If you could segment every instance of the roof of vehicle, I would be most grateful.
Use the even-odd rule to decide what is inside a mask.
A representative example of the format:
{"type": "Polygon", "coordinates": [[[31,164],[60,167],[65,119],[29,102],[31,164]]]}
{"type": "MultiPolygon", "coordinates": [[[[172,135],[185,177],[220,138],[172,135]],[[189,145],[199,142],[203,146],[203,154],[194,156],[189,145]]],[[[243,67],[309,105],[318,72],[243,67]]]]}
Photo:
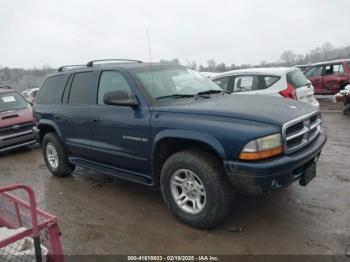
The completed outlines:
{"type": "Polygon", "coordinates": [[[308,67],[312,65],[310,64],[296,64],[298,65],[294,65],[294,67],[308,67]]]}
{"type": "Polygon", "coordinates": [[[233,70],[224,72],[212,78],[216,78],[219,76],[238,74],[251,74],[278,75],[278,76],[282,75],[286,72],[291,71],[297,69],[294,67],[272,67],[268,68],[252,68],[233,70]]]}
{"type": "Polygon", "coordinates": [[[209,72],[201,71],[200,73],[206,77],[210,77],[208,78],[216,76],[220,74],[219,72],[209,72]]]}
{"type": "MultiPolygon", "coordinates": [[[[98,63],[91,65],[93,66],[82,65],[64,66],[60,68],[59,69],[58,73],[70,72],[75,71],[83,71],[87,69],[94,69],[98,68],[111,69],[115,68],[134,69],[151,68],[151,67],[155,69],[163,67],[182,67],[184,66],[172,63],[158,63],[130,62],[118,62],[112,63],[107,61],[106,63],[98,63]],[[66,68],[71,68],[69,69],[64,69],[66,68]]],[[[57,75],[57,72],[53,73],[57,75]]]]}
{"type": "Polygon", "coordinates": [[[311,66],[321,65],[330,64],[339,63],[346,62],[350,62],[350,59],[337,59],[339,60],[334,60],[322,62],[318,62],[318,63],[311,64],[311,66]]]}

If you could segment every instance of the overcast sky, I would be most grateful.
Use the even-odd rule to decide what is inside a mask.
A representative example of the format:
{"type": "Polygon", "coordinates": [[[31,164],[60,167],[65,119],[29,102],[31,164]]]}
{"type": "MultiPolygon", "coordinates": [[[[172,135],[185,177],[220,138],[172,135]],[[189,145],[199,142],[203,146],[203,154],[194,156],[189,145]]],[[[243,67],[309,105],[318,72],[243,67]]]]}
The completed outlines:
{"type": "Polygon", "coordinates": [[[40,1],[0,0],[0,65],[12,67],[40,67],[46,63],[53,67],[68,64],[86,63],[88,60],[102,58],[128,58],[149,60],[146,33],[148,27],[150,31],[150,40],[153,60],[179,58],[185,65],[187,60],[195,60],[199,63],[204,63],[209,59],[228,64],[259,64],[262,60],[275,61],[279,59],[281,52],[290,49],[297,53],[305,53],[329,40],[336,47],[350,45],[350,0],[239,0],[231,1],[209,0],[194,1],[188,0],[134,0],[113,1],[97,0],[75,0],[65,1],[46,0],[40,1]]]}

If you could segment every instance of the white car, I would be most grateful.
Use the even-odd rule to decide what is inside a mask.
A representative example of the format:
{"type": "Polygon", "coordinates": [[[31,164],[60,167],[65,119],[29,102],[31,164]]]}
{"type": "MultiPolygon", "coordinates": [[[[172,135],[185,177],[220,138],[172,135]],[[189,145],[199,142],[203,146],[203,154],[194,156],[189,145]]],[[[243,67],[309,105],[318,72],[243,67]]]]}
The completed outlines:
{"type": "Polygon", "coordinates": [[[211,78],[212,82],[213,81],[226,91],[233,93],[243,92],[247,94],[267,95],[284,97],[296,100],[310,104],[316,107],[319,107],[319,103],[314,96],[314,88],[311,83],[298,68],[293,67],[287,68],[282,67],[278,68],[253,68],[229,71],[220,74],[211,78]]]}
{"type": "Polygon", "coordinates": [[[38,93],[39,89],[40,88],[31,88],[33,89],[28,89],[22,92],[21,93],[21,94],[26,100],[32,104],[35,102],[37,93],[38,93]]]}

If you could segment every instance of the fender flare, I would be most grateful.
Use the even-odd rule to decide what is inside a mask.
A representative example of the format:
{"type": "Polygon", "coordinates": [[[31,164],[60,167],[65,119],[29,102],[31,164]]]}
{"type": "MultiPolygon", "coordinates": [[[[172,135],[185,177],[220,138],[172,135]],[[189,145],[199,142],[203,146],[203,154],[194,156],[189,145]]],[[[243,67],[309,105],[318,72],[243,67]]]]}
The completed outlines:
{"type": "Polygon", "coordinates": [[[49,126],[53,128],[62,144],[64,145],[63,141],[63,137],[61,132],[58,126],[54,121],[46,119],[44,119],[39,121],[38,126],[38,127],[40,131],[40,126],[45,125],[49,126]]]}
{"type": "Polygon", "coordinates": [[[175,138],[192,140],[200,142],[206,144],[215,150],[216,153],[223,159],[227,158],[226,152],[220,142],[214,137],[206,133],[201,132],[197,131],[185,130],[174,129],[171,129],[167,130],[161,131],[154,137],[153,141],[152,152],[152,158],[153,160],[154,153],[156,148],[158,144],[162,139],[169,138],[175,138]]]}

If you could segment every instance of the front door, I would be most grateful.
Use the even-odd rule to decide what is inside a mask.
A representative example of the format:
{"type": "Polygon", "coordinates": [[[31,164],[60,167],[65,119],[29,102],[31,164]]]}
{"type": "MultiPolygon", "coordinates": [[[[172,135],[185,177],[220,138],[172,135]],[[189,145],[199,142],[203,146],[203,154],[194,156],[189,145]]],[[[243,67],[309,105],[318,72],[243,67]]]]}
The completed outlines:
{"type": "Polygon", "coordinates": [[[327,93],[327,90],[324,89],[322,80],[322,76],[323,66],[316,66],[310,68],[305,72],[305,76],[309,79],[314,87],[314,93],[317,94],[327,93]]]}
{"type": "Polygon", "coordinates": [[[93,157],[99,162],[118,169],[125,170],[130,170],[135,172],[144,174],[149,173],[151,169],[149,160],[150,152],[150,116],[148,107],[140,105],[136,107],[108,105],[104,104],[103,99],[105,93],[113,91],[126,91],[130,95],[134,94],[133,86],[128,78],[119,71],[102,71],[96,94],[96,102],[91,111],[93,141],[92,145],[93,157]]]}

